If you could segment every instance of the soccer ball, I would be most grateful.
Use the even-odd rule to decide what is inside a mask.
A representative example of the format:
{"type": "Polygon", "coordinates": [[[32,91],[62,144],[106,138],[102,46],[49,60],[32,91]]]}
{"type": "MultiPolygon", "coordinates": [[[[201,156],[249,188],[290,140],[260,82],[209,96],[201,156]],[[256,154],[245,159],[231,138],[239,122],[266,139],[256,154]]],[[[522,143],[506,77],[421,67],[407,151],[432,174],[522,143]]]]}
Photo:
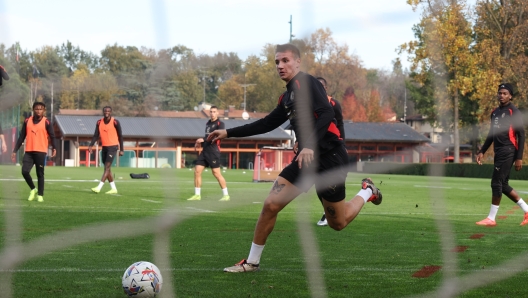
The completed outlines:
{"type": "Polygon", "coordinates": [[[140,261],[129,266],[124,273],[122,280],[123,291],[130,297],[143,297],[148,298],[155,297],[160,292],[163,281],[160,271],[157,266],[149,262],[144,261],[140,261]]]}

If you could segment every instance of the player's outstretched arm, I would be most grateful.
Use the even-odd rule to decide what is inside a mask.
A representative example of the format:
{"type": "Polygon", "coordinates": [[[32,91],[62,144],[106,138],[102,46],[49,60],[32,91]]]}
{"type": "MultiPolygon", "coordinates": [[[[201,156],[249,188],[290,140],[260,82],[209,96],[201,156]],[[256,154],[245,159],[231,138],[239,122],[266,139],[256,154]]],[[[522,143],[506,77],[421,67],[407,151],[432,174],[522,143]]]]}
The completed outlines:
{"type": "Polygon", "coordinates": [[[216,130],[210,133],[206,140],[209,142],[214,142],[228,137],[227,133],[228,132],[224,129],[220,130],[216,130]]]}

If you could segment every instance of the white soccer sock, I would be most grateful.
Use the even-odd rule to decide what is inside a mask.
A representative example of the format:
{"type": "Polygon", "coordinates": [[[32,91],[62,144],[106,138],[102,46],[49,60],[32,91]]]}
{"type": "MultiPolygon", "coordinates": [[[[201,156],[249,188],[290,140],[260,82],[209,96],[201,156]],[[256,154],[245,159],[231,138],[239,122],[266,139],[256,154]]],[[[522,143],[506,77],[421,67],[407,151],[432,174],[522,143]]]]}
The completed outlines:
{"type": "Polygon", "coordinates": [[[111,184],[110,185],[112,189],[116,189],[116,186],[114,181],[109,183],[111,184]]]}
{"type": "Polygon", "coordinates": [[[518,202],[516,203],[526,214],[528,211],[528,204],[526,204],[526,203],[521,197],[518,202]]]}
{"type": "Polygon", "coordinates": [[[201,189],[202,188],[196,187],[195,188],[195,195],[200,195],[201,189]]]}
{"type": "Polygon", "coordinates": [[[365,188],[367,189],[361,189],[356,196],[359,196],[363,198],[365,202],[365,204],[372,195],[372,190],[369,188],[365,188]]]}
{"type": "Polygon", "coordinates": [[[492,204],[490,208],[490,212],[488,216],[488,218],[494,221],[495,221],[496,216],[498,212],[499,206],[495,205],[492,204]]]}
{"type": "Polygon", "coordinates": [[[104,182],[100,182],[98,186],[96,187],[99,189],[100,189],[104,186],[104,182]]]}
{"type": "Polygon", "coordinates": [[[249,255],[247,261],[247,263],[254,264],[259,264],[262,253],[263,250],[265,245],[258,245],[252,242],[252,244],[249,255]]]}
{"type": "Polygon", "coordinates": [[[223,195],[226,196],[228,195],[228,191],[227,187],[223,189],[222,188],[223,195]]]}

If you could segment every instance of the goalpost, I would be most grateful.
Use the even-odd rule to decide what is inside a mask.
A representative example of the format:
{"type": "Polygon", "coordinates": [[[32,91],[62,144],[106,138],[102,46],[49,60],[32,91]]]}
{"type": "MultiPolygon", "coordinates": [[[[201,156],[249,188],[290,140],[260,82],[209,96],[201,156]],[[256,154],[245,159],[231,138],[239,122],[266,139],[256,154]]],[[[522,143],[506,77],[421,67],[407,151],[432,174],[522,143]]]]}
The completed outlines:
{"type": "Polygon", "coordinates": [[[295,155],[292,147],[281,147],[264,146],[260,150],[255,157],[254,165],[253,182],[273,182],[278,176],[282,169],[286,166],[291,162],[295,155]]]}

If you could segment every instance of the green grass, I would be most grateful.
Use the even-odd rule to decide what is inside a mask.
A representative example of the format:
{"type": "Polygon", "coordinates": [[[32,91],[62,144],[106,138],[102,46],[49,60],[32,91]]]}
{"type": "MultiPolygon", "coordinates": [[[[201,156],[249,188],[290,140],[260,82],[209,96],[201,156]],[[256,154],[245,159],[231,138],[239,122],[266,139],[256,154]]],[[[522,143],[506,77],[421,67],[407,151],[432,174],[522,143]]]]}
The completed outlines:
{"type": "MultiPolygon", "coordinates": [[[[8,233],[17,222],[17,214],[21,214],[22,242],[36,252],[43,248],[35,242],[50,237],[55,244],[68,240],[68,232],[75,231],[75,237],[84,238],[89,227],[100,225],[101,234],[123,221],[131,222],[126,228],[127,237],[86,242],[52,251],[25,261],[14,268],[11,283],[14,297],[125,297],[121,288],[121,275],[132,262],[143,260],[154,262],[155,235],[144,231],[156,226],[148,218],[170,213],[177,222],[170,230],[169,267],[161,266],[166,280],[171,275],[174,295],[178,297],[312,297],[297,221],[299,217],[309,223],[302,229],[312,229],[316,239],[324,284],[327,297],[403,297],[426,294],[441,286],[444,268],[427,278],[413,278],[413,274],[426,265],[443,266],[442,251],[434,209],[442,206],[441,198],[446,198],[446,216],[451,226],[455,245],[468,247],[466,251],[457,253],[457,276],[462,277],[494,268],[504,262],[527,252],[528,227],[519,227],[523,212],[505,197],[498,216],[508,216],[494,228],[478,227],[474,223],[487,215],[491,201],[490,179],[477,179],[379,175],[370,176],[384,193],[382,205],[367,204],[357,218],[345,230],[338,232],[314,225],[323,212],[313,190],[295,200],[281,212],[262,256],[260,272],[248,274],[226,274],[221,270],[248,256],[256,219],[272,183],[252,183],[252,171],[228,170],[224,173],[231,197],[231,202],[218,202],[222,193],[210,171],[203,173],[202,201],[185,201],[194,194],[193,172],[188,169],[174,170],[114,168],[119,196],[103,194],[109,187],[107,183],[100,194],[91,193],[90,188],[96,186],[102,173],[101,168],[74,168],[46,167],[46,188],[43,203],[26,201],[29,188],[21,178],[20,167],[0,166],[0,223],[3,232],[0,239],[0,247],[4,248],[18,234],[8,233]],[[133,180],[128,177],[131,172],[149,172],[150,180],[133,180]],[[471,234],[486,234],[481,239],[470,239],[471,234]]],[[[525,271],[507,279],[465,292],[458,297],[528,297],[528,287],[524,286],[528,275],[525,271]]],[[[348,199],[357,193],[362,176],[351,172],[347,184],[348,199]]],[[[528,181],[511,181],[511,185],[521,193],[528,192],[528,181]]]]}

